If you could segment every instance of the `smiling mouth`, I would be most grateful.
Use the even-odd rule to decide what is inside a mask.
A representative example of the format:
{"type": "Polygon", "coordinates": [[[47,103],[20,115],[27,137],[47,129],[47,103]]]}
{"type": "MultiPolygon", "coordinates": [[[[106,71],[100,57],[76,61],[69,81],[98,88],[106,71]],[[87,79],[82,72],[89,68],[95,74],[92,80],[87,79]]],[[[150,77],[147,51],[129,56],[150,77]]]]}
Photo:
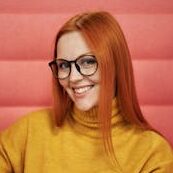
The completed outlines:
{"type": "Polygon", "coordinates": [[[91,89],[94,85],[89,85],[91,86],[87,86],[79,88],[73,88],[74,93],[77,94],[81,94],[85,93],[91,89]]]}

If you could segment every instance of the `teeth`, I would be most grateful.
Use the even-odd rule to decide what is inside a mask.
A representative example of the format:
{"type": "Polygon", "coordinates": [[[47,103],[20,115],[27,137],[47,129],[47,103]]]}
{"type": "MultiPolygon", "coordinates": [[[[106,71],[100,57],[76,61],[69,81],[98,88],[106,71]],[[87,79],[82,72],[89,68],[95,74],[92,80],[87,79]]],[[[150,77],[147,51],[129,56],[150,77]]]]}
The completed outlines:
{"type": "Polygon", "coordinates": [[[87,87],[79,88],[74,89],[74,92],[79,94],[83,93],[87,91],[91,88],[93,87],[91,86],[85,86],[87,87]]]}

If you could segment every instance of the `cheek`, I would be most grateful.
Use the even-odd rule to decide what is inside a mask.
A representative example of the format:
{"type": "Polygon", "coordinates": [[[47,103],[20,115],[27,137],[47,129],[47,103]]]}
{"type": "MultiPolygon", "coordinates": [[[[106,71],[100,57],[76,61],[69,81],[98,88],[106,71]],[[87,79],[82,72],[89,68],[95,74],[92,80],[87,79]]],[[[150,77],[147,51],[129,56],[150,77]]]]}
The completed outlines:
{"type": "Polygon", "coordinates": [[[59,84],[65,89],[66,89],[68,85],[68,81],[64,80],[59,80],[59,84]]]}
{"type": "Polygon", "coordinates": [[[90,80],[93,81],[93,82],[98,84],[99,82],[100,84],[100,74],[98,70],[93,76],[90,76],[90,80]]]}

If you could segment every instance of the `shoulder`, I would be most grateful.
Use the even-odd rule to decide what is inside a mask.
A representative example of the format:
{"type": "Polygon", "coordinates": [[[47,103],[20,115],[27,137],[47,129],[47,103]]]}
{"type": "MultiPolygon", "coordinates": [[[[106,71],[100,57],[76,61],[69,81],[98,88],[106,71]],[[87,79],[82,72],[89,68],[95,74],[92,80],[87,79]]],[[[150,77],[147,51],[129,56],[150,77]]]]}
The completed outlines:
{"type": "MultiPolygon", "coordinates": [[[[48,108],[44,109],[31,112],[23,116],[19,119],[13,124],[9,127],[0,133],[0,164],[3,166],[0,169],[7,170],[12,170],[12,167],[9,165],[13,165],[15,167],[22,168],[21,166],[22,160],[25,156],[25,152],[28,146],[35,145],[34,141],[38,144],[37,142],[40,137],[44,136],[49,129],[52,125],[52,110],[48,108]]],[[[12,171],[7,171],[10,172],[12,171]]]]}
{"type": "Polygon", "coordinates": [[[138,141],[135,146],[138,155],[139,154],[140,156],[142,165],[144,165],[143,168],[146,172],[151,172],[155,170],[157,170],[163,172],[168,172],[173,169],[173,150],[167,139],[163,136],[157,132],[153,130],[144,130],[140,132],[137,134],[138,141]]]}
{"type": "Polygon", "coordinates": [[[130,142],[134,143],[134,145],[137,145],[145,147],[150,147],[150,149],[160,147],[167,147],[172,150],[171,146],[166,138],[161,134],[155,130],[146,130],[139,127],[135,125],[127,124],[125,125],[121,125],[121,128],[120,126],[118,133],[119,137],[121,135],[125,142],[127,139],[129,143],[130,142]]]}
{"type": "Polygon", "coordinates": [[[37,125],[41,126],[44,125],[42,126],[47,125],[54,125],[52,124],[53,122],[53,112],[52,108],[46,108],[38,110],[37,110],[29,113],[23,117],[24,122],[25,121],[28,121],[29,125],[33,125],[32,126],[36,125],[39,126],[37,125]]]}
{"type": "Polygon", "coordinates": [[[173,151],[170,144],[168,142],[164,137],[155,131],[153,130],[145,130],[133,125],[124,125],[124,126],[120,128],[119,132],[117,132],[116,138],[115,142],[117,146],[115,147],[119,148],[119,154],[120,162],[122,162],[124,166],[125,165],[132,165],[135,163],[139,163],[136,165],[134,165],[135,168],[141,170],[145,172],[151,172],[154,170],[158,170],[166,173],[166,170],[173,169],[173,151]]]}
{"type": "Polygon", "coordinates": [[[144,131],[142,135],[144,143],[149,143],[150,150],[154,152],[160,153],[160,155],[164,155],[165,154],[164,158],[165,156],[166,158],[166,155],[173,159],[173,151],[171,146],[167,139],[163,136],[157,132],[150,130],[146,130],[148,131],[144,131]]]}
{"type": "Polygon", "coordinates": [[[161,134],[158,132],[154,130],[144,130],[137,127],[135,128],[134,129],[134,140],[136,145],[139,145],[139,148],[144,150],[148,150],[150,154],[154,154],[154,153],[161,156],[161,155],[165,157],[170,157],[173,161],[173,151],[171,146],[167,139],[161,134]]]}
{"type": "Polygon", "coordinates": [[[45,109],[36,110],[28,113],[24,115],[6,129],[0,132],[0,137],[2,141],[4,139],[2,138],[7,138],[11,139],[15,134],[15,138],[19,137],[21,140],[21,137],[23,137],[27,135],[28,131],[33,128],[34,129],[38,129],[41,127],[45,127],[47,128],[53,125],[53,120],[52,109],[50,108],[43,108],[45,109]]]}
{"type": "Polygon", "coordinates": [[[150,172],[154,171],[152,170],[157,170],[163,172],[171,172],[173,169],[173,150],[171,146],[165,137],[164,137],[158,133],[153,131],[145,131],[143,134],[143,147],[141,147],[148,150],[145,150],[145,155],[143,156],[146,156],[145,165],[144,170],[150,172]]]}

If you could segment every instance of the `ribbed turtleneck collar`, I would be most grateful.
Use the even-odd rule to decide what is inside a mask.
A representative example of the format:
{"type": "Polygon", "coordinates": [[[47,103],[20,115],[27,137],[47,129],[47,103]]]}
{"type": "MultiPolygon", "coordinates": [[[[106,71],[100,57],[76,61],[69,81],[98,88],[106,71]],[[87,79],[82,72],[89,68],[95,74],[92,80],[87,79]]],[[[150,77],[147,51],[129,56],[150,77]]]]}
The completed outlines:
{"type": "MultiPolygon", "coordinates": [[[[94,107],[91,109],[87,111],[82,111],[78,109],[78,108],[74,106],[69,116],[70,117],[69,120],[70,120],[69,122],[72,128],[76,131],[85,135],[92,137],[100,137],[99,123],[97,114],[98,110],[98,106],[94,107]]],[[[119,116],[119,111],[117,105],[117,101],[115,97],[112,102],[112,110],[111,123],[113,128],[118,122],[120,122],[122,119],[120,115],[119,116]]]]}

